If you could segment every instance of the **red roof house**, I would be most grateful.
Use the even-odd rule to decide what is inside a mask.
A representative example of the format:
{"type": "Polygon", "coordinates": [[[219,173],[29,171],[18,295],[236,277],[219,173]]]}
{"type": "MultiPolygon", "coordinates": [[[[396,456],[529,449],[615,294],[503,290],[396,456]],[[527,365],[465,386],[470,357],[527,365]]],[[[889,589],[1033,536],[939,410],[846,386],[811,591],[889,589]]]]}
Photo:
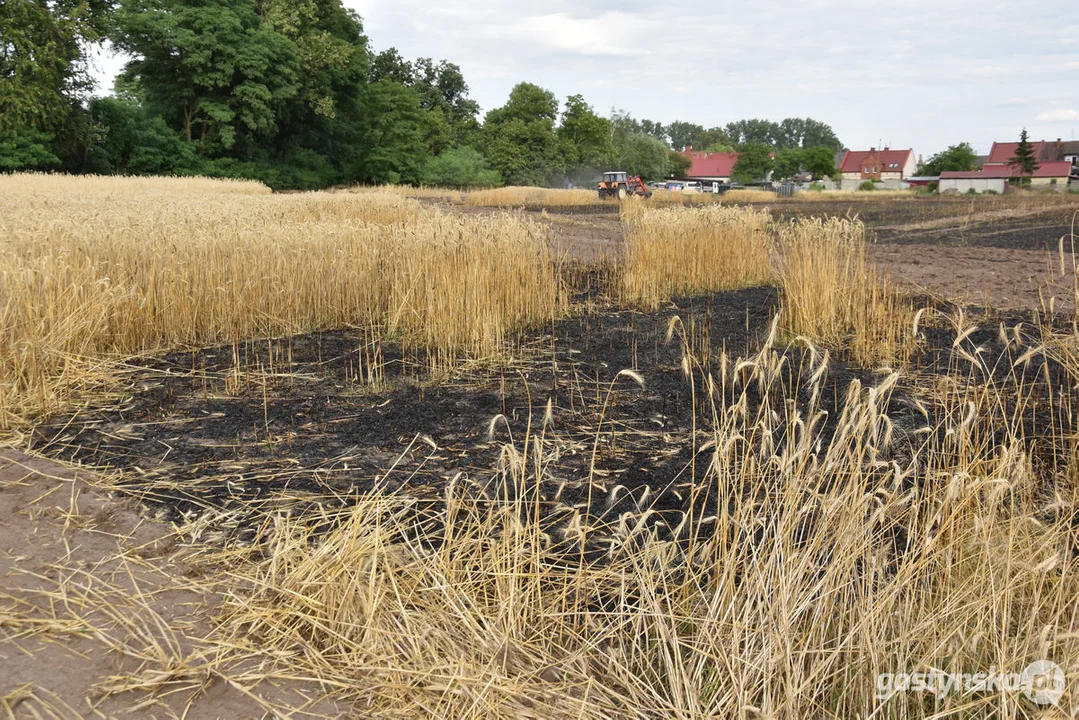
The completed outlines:
{"type": "Polygon", "coordinates": [[[712,153],[701,151],[695,151],[688,146],[682,154],[690,158],[692,164],[686,173],[687,178],[694,180],[720,182],[728,182],[739,157],[738,153],[712,153]]]}
{"type": "Polygon", "coordinates": [[[915,157],[912,149],[894,150],[886,147],[882,151],[872,147],[869,151],[846,151],[840,164],[840,172],[845,180],[902,180],[914,175],[915,169],[915,157]]]}
{"type": "MultiPolygon", "coordinates": [[[[941,172],[940,179],[979,179],[983,178],[1002,179],[1008,179],[1022,175],[1019,169],[1013,166],[1005,164],[987,165],[980,171],[949,171],[941,172]]],[[[1038,168],[1030,177],[1045,180],[1058,179],[1066,183],[1072,170],[1072,165],[1069,161],[1041,162],[1038,168]]]]}
{"type": "MultiPolygon", "coordinates": [[[[989,156],[984,164],[985,167],[1007,165],[1014,156],[1019,143],[1015,142],[1002,143],[998,142],[994,142],[989,156]]],[[[1044,157],[1046,148],[1046,144],[1044,141],[1030,142],[1034,153],[1034,157],[1040,160],[1049,158],[1044,157]]]]}

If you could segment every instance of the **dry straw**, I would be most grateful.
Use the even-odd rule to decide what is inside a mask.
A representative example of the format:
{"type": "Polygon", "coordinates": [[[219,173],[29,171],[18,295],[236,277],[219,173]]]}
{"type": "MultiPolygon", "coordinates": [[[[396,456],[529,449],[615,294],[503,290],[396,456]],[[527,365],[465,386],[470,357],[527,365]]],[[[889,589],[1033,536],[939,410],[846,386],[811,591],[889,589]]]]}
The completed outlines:
{"type": "MultiPolygon", "coordinates": [[[[603,564],[555,554],[519,492],[479,505],[448,488],[436,532],[417,531],[408,519],[418,509],[408,498],[374,494],[333,518],[338,528],[326,535],[313,534],[328,518],[274,519],[257,545],[213,557],[233,568],[249,591],[232,593],[216,644],[241,665],[261,659],[270,675],[318,678],[375,714],[398,717],[529,717],[590,718],[624,717],[811,717],[825,709],[834,717],[928,718],[947,711],[962,716],[1016,716],[1035,709],[1019,692],[984,692],[933,699],[915,692],[881,696],[878,675],[933,667],[948,673],[1019,672],[1035,659],[1053,659],[1070,670],[1079,654],[1074,615],[1079,583],[1069,517],[1079,508],[1076,486],[1051,481],[1053,511],[1043,501],[1045,484],[1022,449],[1015,416],[991,398],[1001,393],[1069,392],[1015,376],[998,382],[987,367],[974,368],[978,387],[960,388],[942,402],[936,421],[901,428],[885,412],[900,376],[886,373],[867,388],[855,381],[841,401],[830,441],[822,443],[829,355],[804,340],[809,361],[794,388],[786,385],[784,352],[769,345],[751,357],[727,359],[717,371],[695,357],[686,363],[707,395],[697,461],[708,468],[698,496],[714,498],[715,513],[698,516],[681,530],[682,544],[661,540],[646,530],[622,544],[617,528],[603,564]],[[979,442],[980,431],[1002,430],[998,443],[979,442]]],[[[513,428],[524,434],[506,456],[525,459],[534,440],[524,419],[513,428]]],[[[532,467],[543,472],[543,443],[538,443],[532,467]]],[[[1062,455],[1063,480],[1079,466],[1062,455]]],[[[524,474],[505,469],[507,482],[526,483],[524,474]]],[[[646,526],[644,514],[627,525],[646,526]]]]}
{"type": "Polygon", "coordinates": [[[20,418],[57,409],[108,376],[103,363],[143,352],[351,325],[378,326],[414,346],[427,346],[434,362],[450,362],[459,351],[481,356],[499,352],[507,331],[560,315],[565,310],[557,267],[549,251],[544,227],[519,217],[449,217],[397,195],[321,193],[282,196],[263,193],[258,185],[204,180],[64,178],[15,175],[0,180],[0,426],[9,426],[20,418]]]}
{"type": "Polygon", "coordinates": [[[470,206],[493,207],[552,207],[596,205],[601,203],[597,190],[579,189],[575,190],[559,189],[549,189],[533,187],[509,187],[469,192],[464,199],[464,204],[470,206]]]}
{"type": "Polygon", "coordinates": [[[653,308],[674,295],[733,289],[767,283],[771,277],[771,240],[768,233],[770,217],[766,212],[718,205],[688,208],[652,208],[640,202],[625,204],[623,214],[626,247],[622,291],[627,299],[653,308]]]}

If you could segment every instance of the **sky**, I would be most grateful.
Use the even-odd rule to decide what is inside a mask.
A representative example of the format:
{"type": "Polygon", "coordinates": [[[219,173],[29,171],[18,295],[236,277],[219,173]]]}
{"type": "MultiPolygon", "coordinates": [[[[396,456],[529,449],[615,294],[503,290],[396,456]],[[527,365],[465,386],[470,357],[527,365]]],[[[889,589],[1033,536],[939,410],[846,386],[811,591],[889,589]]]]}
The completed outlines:
{"type": "MultiPolygon", "coordinates": [[[[601,115],[620,108],[635,116],[665,123],[681,119],[709,127],[747,118],[811,117],[829,123],[846,146],[856,149],[875,147],[910,148],[926,157],[957,142],[970,142],[978,153],[987,154],[993,141],[1014,141],[1025,126],[1034,140],[1079,139],[1079,19],[1074,0],[789,0],[665,3],[637,0],[522,3],[493,0],[343,0],[361,15],[373,51],[394,47],[406,58],[429,57],[457,62],[483,111],[503,105],[512,87],[522,80],[538,84],[563,99],[579,92],[601,115]]],[[[124,60],[102,52],[98,64],[104,85],[124,60]]]]}

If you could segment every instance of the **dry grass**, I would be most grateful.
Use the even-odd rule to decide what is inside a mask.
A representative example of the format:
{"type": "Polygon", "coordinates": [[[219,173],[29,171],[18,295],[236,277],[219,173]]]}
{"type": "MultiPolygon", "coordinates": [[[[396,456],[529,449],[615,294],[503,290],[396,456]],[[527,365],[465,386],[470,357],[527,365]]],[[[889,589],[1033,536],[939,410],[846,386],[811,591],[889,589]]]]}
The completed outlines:
{"type": "Polygon", "coordinates": [[[654,208],[642,203],[626,203],[622,214],[627,246],[621,283],[622,296],[652,309],[674,296],[739,288],[775,282],[781,289],[784,329],[834,348],[843,348],[863,367],[900,362],[913,350],[912,334],[917,335],[912,308],[866,261],[864,224],[850,219],[808,219],[776,225],[767,210],[719,205],[691,208],[654,208]]]}
{"type": "Polygon", "coordinates": [[[506,331],[559,315],[564,309],[557,268],[550,255],[543,226],[515,217],[460,217],[422,210],[418,202],[395,195],[318,193],[280,196],[254,193],[251,184],[222,183],[222,193],[214,181],[109,179],[9,176],[0,179],[0,430],[25,417],[55,411],[111,375],[110,362],[144,352],[357,324],[377,327],[411,344],[428,346],[436,363],[450,362],[457,352],[485,355],[500,352],[506,331]]]}
{"type": "Polygon", "coordinates": [[[777,193],[766,190],[752,189],[735,189],[728,191],[719,197],[725,203],[731,204],[748,203],[773,203],[777,201],[777,193]]]}
{"type": "MultiPolygon", "coordinates": [[[[681,544],[660,541],[646,531],[633,542],[612,545],[604,564],[550,552],[550,538],[529,519],[537,510],[521,499],[530,474],[504,471],[505,496],[482,506],[448,489],[439,534],[416,534],[407,497],[371,495],[336,517],[337,529],[325,536],[312,531],[328,519],[274,520],[259,543],[215,558],[233,568],[252,591],[233,594],[218,642],[230,657],[271,661],[266,673],[320,678],[377,716],[482,718],[735,717],[872,717],[893,718],[1029,716],[1036,708],[1017,691],[986,691],[933,698],[923,692],[879,696],[879,672],[1019,672],[1035,659],[1053,659],[1074,673],[1079,641],[1075,632],[1079,575],[1070,519],[1079,509],[1074,457],[1068,472],[1046,483],[1023,450],[1015,417],[990,399],[1003,388],[978,371],[978,387],[957,388],[945,399],[939,424],[900,430],[883,412],[900,376],[886,373],[872,388],[853,384],[842,406],[836,436],[822,447],[818,435],[829,357],[810,344],[811,360],[800,388],[782,386],[784,356],[771,346],[748,358],[728,358],[716,374],[687,351],[685,366],[710,398],[701,416],[701,461],[709,468],[699,495],[718,497],[718,515],[686,527],[681,544]],[[981,443],[985,430],[1004,430],[1000,444],[981,443]],[[758,412],[745,412],[756,396],[768,399],[758,412]],[[903,448],[902,461],[877,462],[903,448]]],[[[540,474],[553,420],[505,451],[540,474]]],[[[568,538],[599,530],[579,524],[560,532],[568,538]]]]}
{"type": "Polygon", "coordinates": [[[651,208],[640,202],[626,203],[623,215],[627,246],[622,281],[622,293],[625,298],[652,308],[675,295],[740,288],[766,283],[771,276],[770,260],[771,244],[767,231],[770,217],[766,212],[713,205],[690,208],[651,208]]]}
{"type": "Polygon", "coordinates": [[[539,188],[535,187],[512,187],[508,187],[486,190],[478,190],[470,192],[464,197],[464,204],[469,206],[490,207],[557,207],[594,205],[602,203],[596,190],[575,189],[577,190],[539,188]]]}
{"type": "Polygon", "coordinates": [[[865,367],[902,362],[912,349],[912,341],[917,332],[914,312],[910,304],[902,299],[898,291],[866,261],[865,225],[848,219],[831,218],[827,219],[802,219],[777,227],[777,266],[781,291],[784,326],[790,331],[835,348],[846,348],[857,363],[865,367]]]}
{"type": "Polygon", "coordinates": [[[366,193],[391,194],[411,198],[443,201],[456,204],[461,204],[467,191],[441,187],[398,185],[384,185],[370,186],[358,185],[347,188],[344,192],[355,193],[366,193]]]}

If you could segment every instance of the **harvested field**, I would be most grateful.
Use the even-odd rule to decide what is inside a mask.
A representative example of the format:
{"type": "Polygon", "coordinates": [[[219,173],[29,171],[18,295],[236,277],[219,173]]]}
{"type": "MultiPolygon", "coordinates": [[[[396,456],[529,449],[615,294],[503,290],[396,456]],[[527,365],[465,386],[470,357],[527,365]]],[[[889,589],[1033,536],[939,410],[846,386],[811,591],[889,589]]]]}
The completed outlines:
{"type": "MultiPolygon", "coordinates": [[[[18,219],[0,249],[25,265],[0,285],[7,335],[34,353],[0,355],[10,443],[93,474],[96,507],[69,515],[90,531],[131,536],[131,514],[110,526],[110,502],[153,517],[150,540],[168,545],[132,578],[98,594],[86,592],[88,576],[68,573],[0,593],[0,652],[22,643],[93,641],[91,658],[132,657],[107,679],[60,684],[43,669],[0,691],[6,705],[87,709],[87,697],[170,716],[198,716],[219,683],[271,714],[388,717],[560,717],[1034,717],[1043,711],[1023,688],[935,698],[880,693],[876,675],[892,670],[994,668],[1017,673],[1041,658],[1060,664],[1068,684],[1057,705],[1074,714],[1079,648],[1079,451],[1079,346],[1074,313],[1074,264],[1057,273],[1060,302],[1052,307],[974,308],[905,288],[907,247],[929,264],[926,242],[872,243],[883,224],[937,232],[958,206],[883,198],[866,206],[868,224],[828,213],[829,205],[655,207],[633,201],[615,211],[464,207],[430,189],[425,205],[377,192],[268,196],[242,202],[251,237],[200,220],[184,225],[189,244],[230,258],[228,275],[200,275],[176,236],[178,258],[147,263],[125,243],[123,226],[104,214],[56,231],[50,253],[31,250],[38,212],[18,219]],[[34,334],[42,286],[57,299],[101,280],[88,270],[105,256],[118,297],[74,292],[109,319],[104,325],[52,324],[48,335],[34,334]],[[182,278],[189,303],[215,297],[221,283],[243,285],[233,305],[173,326],[130,298],[181,303],[160,278],[182,278]],[[320,258],[372,249],[377,262],[342,273],[320,258]],[[285,303],[272,281],[314,248],[311,272],[291,274],[285,303]],[[174,610],[170,593],[205,605],[193,618],[174,610]],[[318,273],[354,303],[344,312],[318,273]],[[115,625],[118,608],[130,608],[139,622],[115,625]],[[31,260],[46,283],[26,284],[31,260]],[[235,248],[264,255],[246,267],[235,248]]],[[[62,526],[20,526],[8,534],[8,577],[19,578],[17,546],[39,531],[67,541],[62,526]]],[[[0,485],[19,513],[36,513],[27,474],[0,485]]],[[[117,575],[136,555],[123,543],[89,560],[117,575]]],[[[1039,201],[1011,208],[1017,222],[1061,211],[1039,201]]],[[[986,204],[986,223],[1005,223],[1005,208],[986,204]]],[[[189,211],[178,201],[164,210],[179,220],[189,211]]]]}

